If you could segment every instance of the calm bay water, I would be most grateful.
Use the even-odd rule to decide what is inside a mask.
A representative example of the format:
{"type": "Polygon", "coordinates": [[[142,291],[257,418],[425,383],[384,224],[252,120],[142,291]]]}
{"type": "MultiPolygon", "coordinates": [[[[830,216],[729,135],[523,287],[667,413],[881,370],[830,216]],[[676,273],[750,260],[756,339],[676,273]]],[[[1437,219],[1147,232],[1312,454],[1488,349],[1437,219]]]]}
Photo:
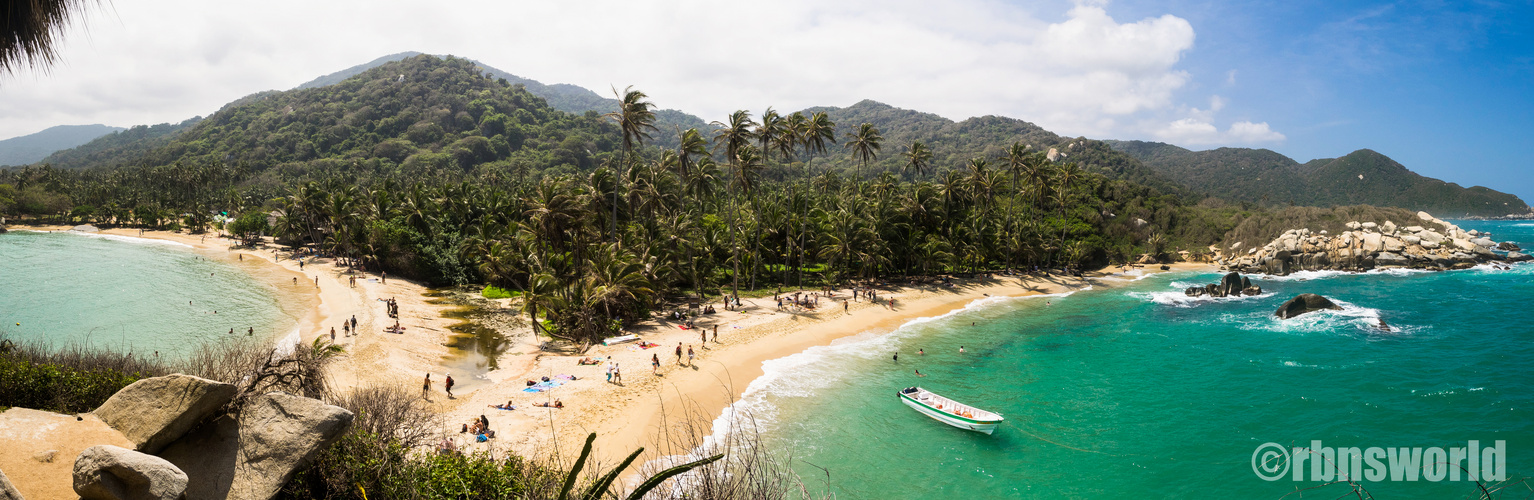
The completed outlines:
{"type": "Polygon", "coordinates": [[[172,356],[184,354],[202,343],[229,341],[231,327],[242,340],[251,327],[262,341],[289,335],[297,325],[298,299],[277,291],[283,277],[252,260],[245,262],[231,260],[222,252],[209,252],[170,242],[111,236],[14,231],[0,236],[0,329],[14,338],[44,340],[56,346],[75,343],[172,356]]]}
{"type": "MultiPolygon", "coordinates": [[[[1099,287],[1065,296],[994,300],[939,318],[918,321],[886,334],[871,334],[768,363],[768,376],[756,381],[737,408],[752,416],[776,445],[793,451],[806,484],[822,486],[826,467],[838,498],[940,498],[958,494],[976,498],[1163,498],[1186,497],[1275,498],[1320,482],[1262,481],[1251,468],[1252,452],[1264,442],[1306,447],[1313,439],[1334,447],[1464,447],[1469,440],[1506,440],[1508,477],[1534,475],[1534,327],[1528,323],[1534,265],[1518,265],[1505,272],[1487,267],[1457,272],[1315,273],[1278,278],[1253,277],[1266,293],[1256,298],[1187,300],[1181,288],[1218,281],[1218,274],[1165,274],[1136,279],[1102,279],[1099,287]],[[901,405],[894,391],[914,384],[1006,415],[1007,423],[992,436],[953,429],[901,405]],[[1271,315],[1282,301],[1306,291],[1337,299],[1345,308],[1283,321],[1271,315]],[[1382,317],[1397,330],[1388,334],[1371,327],[1382,317]]],[[[1364,482],[1375,498],[1457,498],[1475,494],[1473,482],[1364,482]]],[[[1534,244],[1534,223],[1466,222],[1461,227],[1493,231],[1495,240],[1534,244]]],[[[1306,495],[1333,498],[1349,491],[1336,485],[1306,495]]]]}

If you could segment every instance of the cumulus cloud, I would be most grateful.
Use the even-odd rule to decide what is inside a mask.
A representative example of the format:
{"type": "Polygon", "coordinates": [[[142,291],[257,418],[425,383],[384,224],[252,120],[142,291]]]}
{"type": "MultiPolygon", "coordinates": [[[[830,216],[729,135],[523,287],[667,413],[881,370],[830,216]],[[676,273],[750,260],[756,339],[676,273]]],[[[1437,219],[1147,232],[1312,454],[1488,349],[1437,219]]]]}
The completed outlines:
{"type": "MultiPolygon", "coordinates": [[[[315,77],[392,53],[410,50],[467,57],[544,83],[571,83],[598,91],[634,85],[659,105],[716,120],[739,108],[793,110],[820,105],[844,106],[866,98],[958,119],[994,113],[1024,119],[1068,135],[1111,136],[1125,132],[1125,124],[1176,110],[1175,96],[1191,79],[1177,64],[1194,45],[1195,33],[1188,21],[1169,15],[1124,22],[1112,18],[1104,2],[1078,1],[1064,13],[982,0],[949,1],[879,0],[750,2],[577,0],[534,2],[473,1],[432,6],[400,1],[264,2],[200,2],[188,0],[142,0],[87,14],[83,27],[71,31],[63,47],[64,63],[47,74],[0,75],[0,138],[29,133],[56,124],[103,123],[122,126],[173,121],[211,113],[229,101],[261,90],[290,88],[315,77]]],[[[1266,124],[1247,124],[1242,136],[1263,137],[1266,124]]]]}

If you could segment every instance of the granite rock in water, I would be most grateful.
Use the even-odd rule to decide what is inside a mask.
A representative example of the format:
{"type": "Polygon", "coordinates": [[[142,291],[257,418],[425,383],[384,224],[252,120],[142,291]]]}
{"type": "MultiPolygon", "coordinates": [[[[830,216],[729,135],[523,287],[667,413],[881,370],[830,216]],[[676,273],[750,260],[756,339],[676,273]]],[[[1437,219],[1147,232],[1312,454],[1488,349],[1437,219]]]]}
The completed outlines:
{"type": "Polygon", "coordinates": [[[73,489],[84,500],[178,500],[184,498],[188,484],[188,476],[178,468],[162,458],[111,445],[100,445],[85,449],[76,459],[73,469],[73,489]]]}
{"type": "Polygon", "coordinates": [[[1275,314],[1282,319],[1289,319],[1307,313],[1326,309],[1337,310],[1342,308],[1326,298],[1317,294],[1305,293],[1297,296],[1287,301],[1279,307],[1275,314]]]}

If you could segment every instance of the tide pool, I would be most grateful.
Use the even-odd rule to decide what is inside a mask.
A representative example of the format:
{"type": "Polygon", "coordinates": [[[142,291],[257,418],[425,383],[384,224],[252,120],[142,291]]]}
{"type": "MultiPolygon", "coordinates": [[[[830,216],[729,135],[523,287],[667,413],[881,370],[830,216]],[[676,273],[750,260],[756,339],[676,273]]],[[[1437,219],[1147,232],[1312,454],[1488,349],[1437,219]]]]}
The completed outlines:
{"type": "MultiPolygon", "coordinates": [[[[812,489],[828,483],[839,498],[1179,498],[1190,497],[1275,498],[1325,481],[1264,480],[1253,470],[1252,459],[1259,446],[1307,447],[1317,439],[1326,447],[1464,447],[1473,439],[1485,446],[1505,440],[1507,476],[1513,481],[1534,474],[1534,380],[1527,365],[1534,356],[1534,328],[1528,323],[1534,264],[1499,270],[1489,266],[1454,272],[1311,273],[1284,277],[1251,277],[1266,292],[1261,297],[1188,300],[1181,289],[1218,280],[1219,274],[1166,274],[1101,278],[1092,289],[1061,296],[986,300],[944,317],[914,321],[892,332],[873,332],[766,364],[766,372],[724,418],[750,418],[775,448],[793,454],[800,476],[812,489]],[[1008,421],[991,436],[954,429],[905,407],[895,396],[898,389],[916,385],[1004,415],[1008,421]],[[1281,321],[1272,314],[1284,300],[1308,291],[1334,299],[1344,308],[1281,321]],[[1394,327],[1391,333],[1374,327],[1381,318],[1394,327]]],[[[1362,481],[1360,485],[1376,498],[1475,497],[1474,482],[1362,481]]],[[[1464,229],[1490,230],[1497,241],[1534,242],[1534,223],[1463,222],[1464,229]]],[[[1336,498],[1350,491],[1346,484],[1306,491],[1306,497],[1336,498]]]]}
{"type": "Polygon", "coordinates": [[[204,343],[246,339],[251,328],[257,338],[268,342],[293,333],[304,304],[290,294],[278,293],[284,277],[253,259],[241,262],[221,252],[201,251],[173,242],[107,235],[13,231],[0,236],[0,329],[15,339],[41,340],[58,347],[72,343],[166,356],[179,356],[204,343]]]}

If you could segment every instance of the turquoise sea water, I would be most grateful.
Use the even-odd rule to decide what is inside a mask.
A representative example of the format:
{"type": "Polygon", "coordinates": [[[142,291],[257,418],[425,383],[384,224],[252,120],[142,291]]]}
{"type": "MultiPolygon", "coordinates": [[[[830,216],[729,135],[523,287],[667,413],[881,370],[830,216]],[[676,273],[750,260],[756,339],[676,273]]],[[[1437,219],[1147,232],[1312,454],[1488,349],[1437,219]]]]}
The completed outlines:
{"type": "Polygon", "coordinates": [[[252,327],[259,339],[270,340],[289,335],[296,326],[298,306],[278,294],[280,276],[253,261],[239,262],[224,252],[200,251],[177,243],[113,236],[15,231],[0,235],[0,328],[13,338],[45,340],[55,346],[75,343],[170,356],[182,355],[201,343],[227,341],[232,327],[242,339],[252,327]]]}
{"type": "MultiPolygon", "coordinates": [[[[753,417],[770,441],[794,453],[799,473],[810,486],[824,486],[826,467],[837,498],[1180,498],[1185,497],[1278,498],[1321,481],[1264,481],[1253,472],[1252,455],[1264,443],[1306,447],[1315,439],[1330,447],[1466,447],[1469,440],[1505,440],[1508,477],[1534,476],[1534,327],[1530,327],[1534,266],[1518,265],[1507,271],[1485,267],[1457,272],[1311,273],[1280,278],[1253,276],[1266,293],[1256,298],[1187,300],[1182,288],[1217,281],[1219,274],[1169,274],[1104,278],[1097,287],[1065,296],[994,300],[943,317],[913,322],[893,332],[877,332],[767,363],[767,376],[753,383],[734,413],[753,417]],[[991,436],[950,428],[899,404],[895,391],[914,384],[1005,415],[1007,423],[991,436]],[[1338,300],[1345,308],[1282,321],[1271,315],[1282,301],[1308,291],[1338,300]],[[1381,317],[1397,329],[1389,334],[1371,327],[1381,317]]],[[[1476,493],[1473,482],[1365,482],[1361,485],[1376,498],[1460,498],[1476,493]]],[[[1495,240],[1534,245],[1534,223],[1464,222],[1464,229],[1491,230],[1495,240]]],[[[1337,498],[1350,490],[1335,484],[1304,496],[1337,498]]]]}

